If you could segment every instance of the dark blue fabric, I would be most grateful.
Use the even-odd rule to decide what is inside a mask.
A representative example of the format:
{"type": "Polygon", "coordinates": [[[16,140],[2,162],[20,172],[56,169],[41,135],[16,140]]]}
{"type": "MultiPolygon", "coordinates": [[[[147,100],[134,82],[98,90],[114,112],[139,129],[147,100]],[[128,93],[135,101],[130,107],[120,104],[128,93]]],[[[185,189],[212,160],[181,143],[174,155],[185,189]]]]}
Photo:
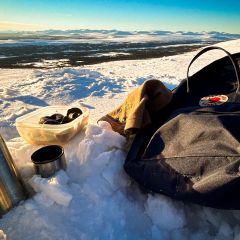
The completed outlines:
{"type": "MultiPolygon", "coordinates": [[[[169,105],[152,117],[154,123],[137,134],[125,162],[124,167],[127,173],[137,182],[147,190],[163,194],[180,200],[193,202],[203,205],[219,208],[236,209],[240,209],[240,105],[240,98],[236,79],[236,74],[229,58],[225,57],[210,64],[189,78],[190,93],[187,93],[187,82],[185,79],[173,92],[173,98],[169,105]],[[222,105],[203,107],[199,105],[200,98],[211,96],[222,95],[228,96],[228,101],[222,105]]],[[[238,65],[237,71],[239,75],[239,64],[240,53],[232,55],[234,60],[238,65]]]]}

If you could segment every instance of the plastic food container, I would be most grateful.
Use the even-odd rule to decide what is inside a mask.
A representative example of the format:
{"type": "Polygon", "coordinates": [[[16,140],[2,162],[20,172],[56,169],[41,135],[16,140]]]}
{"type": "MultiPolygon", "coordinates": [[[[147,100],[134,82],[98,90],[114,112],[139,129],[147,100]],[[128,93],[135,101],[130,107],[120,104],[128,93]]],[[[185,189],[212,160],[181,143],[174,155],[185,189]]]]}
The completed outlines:
{"type": "Polygon", "coordinates": [[[56,125],[46,124],[38,124],[41,117],[49,116],[58,113],[66,115],[68,110],[72,107],[66,106],[47,106],[34,111],[20,117],[16,119],[16,127],[21,137],[27,142],[31,144],[43,145],[52,144],[58,144],[62,145],[66,143],[74,136],[87,124],[89,112],[87,108],[76,106],[82,110],[83,114],[78,117],[72,121],[68,123],[56,125]]]}

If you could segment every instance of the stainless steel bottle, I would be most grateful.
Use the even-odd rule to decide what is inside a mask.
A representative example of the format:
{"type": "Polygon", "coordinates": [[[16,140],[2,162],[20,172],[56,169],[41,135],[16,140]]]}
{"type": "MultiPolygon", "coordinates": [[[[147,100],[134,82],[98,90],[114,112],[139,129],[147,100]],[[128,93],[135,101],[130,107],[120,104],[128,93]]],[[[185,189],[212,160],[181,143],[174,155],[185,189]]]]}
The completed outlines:
{"type": "Polygon", "coordinates": [[[22,200],[26,198],[27,195],[20,176],[11,156],[9,151],[1,135],[0,136],[0,216],[7,212],[7,211],[18,203],[22,200]]]}

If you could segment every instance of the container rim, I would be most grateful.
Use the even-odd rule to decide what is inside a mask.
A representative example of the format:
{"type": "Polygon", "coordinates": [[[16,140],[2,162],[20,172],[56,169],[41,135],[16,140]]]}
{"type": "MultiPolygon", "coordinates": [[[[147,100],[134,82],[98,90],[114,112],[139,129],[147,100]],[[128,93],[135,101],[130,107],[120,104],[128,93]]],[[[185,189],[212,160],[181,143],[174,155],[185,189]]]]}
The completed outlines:
{"type": "Polygon", "coordinates": [[[48,106],[37,109],[17,118],[15,122],[16,123],[16,127],[20,127],[43,128],[47,130],[50,129],[50,130],[54,129],[58,130],[63,129],[67,129],[73,127],[74,124],[79,122],[83,121],[84,118],[88,117],[89,113],[89,109],[85,107],[81,106],[75,106],[81,109],[83,113],[81,115],[72,121],[68,123],[56,125],[45,124],[41,124],[32,122],[24,122],[29,119],[40,113],[44,113],[45,110],[54,110],[65,111],[69,109],[69,107],[67,106],[58,106],[56,105],[52,106],[48,106]]]}
{"type": "Polygon", "coordinates": [[[34,164],[44,164],[53,162],[58,159],[62,157],[64,153],[64,149],[62,146],[58,145],[49,145],[42,147],[34,152],[31,156],[31,159],[34,164]]]}

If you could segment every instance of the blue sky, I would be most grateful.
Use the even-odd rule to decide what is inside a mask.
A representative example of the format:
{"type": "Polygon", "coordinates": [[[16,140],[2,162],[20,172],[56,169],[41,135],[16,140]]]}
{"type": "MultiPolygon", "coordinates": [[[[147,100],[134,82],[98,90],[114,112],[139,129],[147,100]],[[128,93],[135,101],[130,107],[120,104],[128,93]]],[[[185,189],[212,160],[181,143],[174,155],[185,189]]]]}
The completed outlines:
{"type": "Polygon", "coordinates": [[[177,0],[118,0],[45,0],[0,0],[0,30],[30,30],[51,29],[78,29],[82,28],[99,29],[141,30],[200,31],[221,31],[231,33],[240,33],[240,0],[177,0]]]}

